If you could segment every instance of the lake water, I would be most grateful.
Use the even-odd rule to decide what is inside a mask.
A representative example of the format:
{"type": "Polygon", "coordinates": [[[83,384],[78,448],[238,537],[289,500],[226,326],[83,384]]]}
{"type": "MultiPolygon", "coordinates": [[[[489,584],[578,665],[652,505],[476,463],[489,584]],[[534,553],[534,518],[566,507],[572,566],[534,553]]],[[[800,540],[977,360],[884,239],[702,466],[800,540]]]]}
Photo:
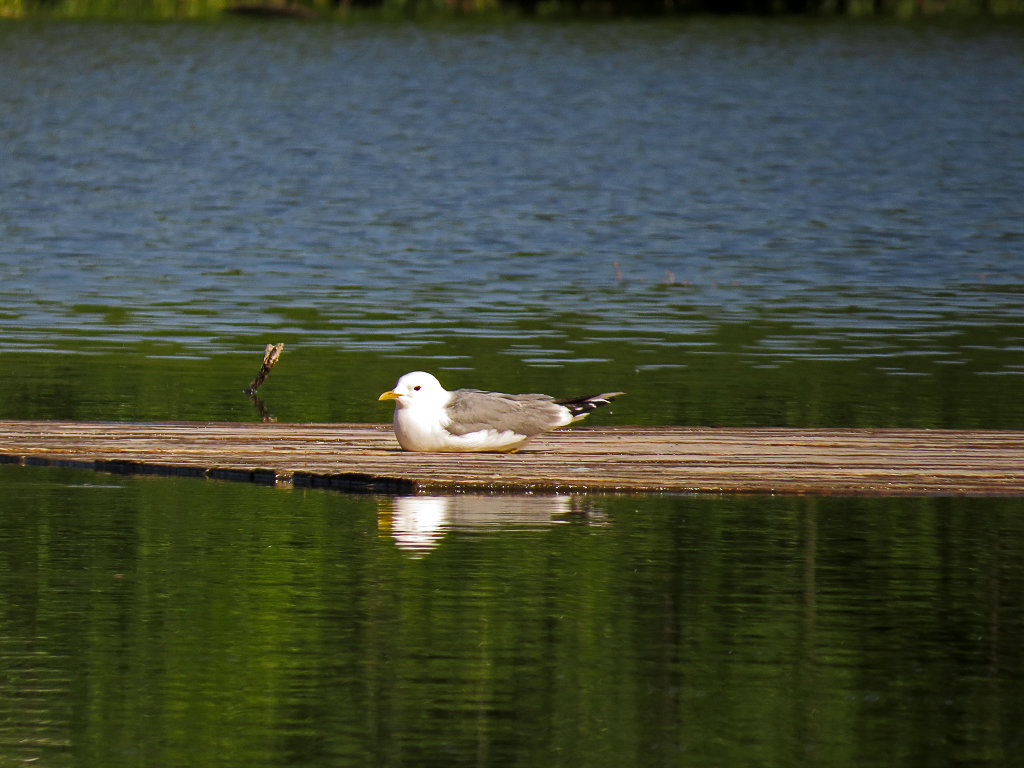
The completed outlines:
{"type": "MultiPolygon", "coordinates": [[[[889,24],[704,19],[666,23],[447,25],[0,23],[0,418],[258,420],[243,392],[270,341],[287,347],[260,394],[280,421],[387,421],[391,413],[375,399],[408,369],[435,370],[446,384],[566,395],[619,389],[629,392],[591,423],[1024,429],[1024,28],[1014,24],[889,24]]],[[[0,765],[93,766],[792,766],[1007,766],[1019,761],[1024,702],[1024,500],[567,496],[394,498],[0,465],[0,765]]]]}
{"type": "Polygon", "coordinates": [[[0,763],[63,766],[359,766],[656,765],[1011,766],[1024,746],[1024,504],[1019,500],[643,497],[387,498],[176,479],[128,478],[69,471],[0,467],[5,499],[0,525],[0,763]]]}
{"type": "Polygon", "coordinates": [[[0,416],[251,419],[255,414],[239,393],[254,373],[265,343],[285,341],[286,354],[263,394],[281,420],[387,420],[375,397],[408,369],[429,368],[450,385],[569,393],[628,390],[608,420],[617,423],[835,426],[1024,427],[1024,302],[1024,31],[1018,26],[891,25],[703,20],[690,22],[488,26],[19,24],[0,24],[0,293],[5,379],[0,416]]]}

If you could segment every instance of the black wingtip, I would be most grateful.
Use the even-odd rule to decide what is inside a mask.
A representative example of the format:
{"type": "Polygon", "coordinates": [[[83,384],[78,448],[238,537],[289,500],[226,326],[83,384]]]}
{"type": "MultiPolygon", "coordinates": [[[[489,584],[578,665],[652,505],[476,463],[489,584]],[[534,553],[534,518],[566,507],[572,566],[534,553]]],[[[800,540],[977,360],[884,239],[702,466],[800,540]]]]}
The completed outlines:
{"type": "Polygon", "coordinates": [[[611,392],[594,395],[555,400],[556,404],[561,405],[569,409],[573,415],[586,414],[604,405],[609,405],[615,398],[627,394],[624,392],[611,392]]]}

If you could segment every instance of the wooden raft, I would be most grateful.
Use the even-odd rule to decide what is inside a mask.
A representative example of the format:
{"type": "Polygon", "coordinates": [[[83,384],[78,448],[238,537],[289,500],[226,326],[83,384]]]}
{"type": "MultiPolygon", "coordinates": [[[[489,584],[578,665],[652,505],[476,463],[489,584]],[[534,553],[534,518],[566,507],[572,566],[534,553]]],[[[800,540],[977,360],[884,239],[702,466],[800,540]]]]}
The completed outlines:
{"type": "Polygon", "coordinates": [[[243,481],[336,488],[340,490],[405,494],[449,492],[577,492],[581,491],[901,495],[987,495],[1024,496],[1024,432],[997,431],[740,429],[659,427],[575,428],[539,438],[517,454],[417,454],[400,451],[388,424],[105,423],[38,421],[0,421],[0,462],[34,466],[75,466],[110,472],[197,476],[243,481]]]}

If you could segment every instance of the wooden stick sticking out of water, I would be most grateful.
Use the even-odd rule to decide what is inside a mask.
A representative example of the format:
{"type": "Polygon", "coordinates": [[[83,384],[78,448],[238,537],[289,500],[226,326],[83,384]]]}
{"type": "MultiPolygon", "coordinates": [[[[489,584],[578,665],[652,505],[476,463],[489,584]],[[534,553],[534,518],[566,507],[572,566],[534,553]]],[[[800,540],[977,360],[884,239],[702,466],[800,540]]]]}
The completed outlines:
{"type": "Polygon", "coordinates": [[[250,395],[254,395],[278,360],[284,347],[283,343],[267,344],[261,368],[256,376],[249,385],[245,392],[250,395]]]}
{"type": "Polygon", "coordinates": [[[283,343],[266,345],[262,366],[256,376],[245,391],[256,408],[263,422],[273,422],[277,419],[270,414],[262,399],[257,395],[257,391],[267,377],[270,371],[277,362],[284,347],[283,343]]]}

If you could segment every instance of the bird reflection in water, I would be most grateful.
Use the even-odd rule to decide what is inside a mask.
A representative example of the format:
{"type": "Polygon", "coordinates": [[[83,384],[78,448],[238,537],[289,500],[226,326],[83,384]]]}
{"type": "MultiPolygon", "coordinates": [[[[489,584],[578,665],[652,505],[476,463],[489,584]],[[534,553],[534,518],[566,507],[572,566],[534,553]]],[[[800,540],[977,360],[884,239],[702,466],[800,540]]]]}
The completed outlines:
{"type": "Polygon", "coordinates": [[[453,496],[399,496],[383,501],[378,510],[378,530],[382,536],[390,536],[400,549],[414,555],[422,556],[434,549],[449,531],[478,532],[541,527],[576,522],[591,524],[604,522],[604,518],[588,499],[581,496],[563,495],[541,496],[503,496],[457,495],[453,496]]]}

